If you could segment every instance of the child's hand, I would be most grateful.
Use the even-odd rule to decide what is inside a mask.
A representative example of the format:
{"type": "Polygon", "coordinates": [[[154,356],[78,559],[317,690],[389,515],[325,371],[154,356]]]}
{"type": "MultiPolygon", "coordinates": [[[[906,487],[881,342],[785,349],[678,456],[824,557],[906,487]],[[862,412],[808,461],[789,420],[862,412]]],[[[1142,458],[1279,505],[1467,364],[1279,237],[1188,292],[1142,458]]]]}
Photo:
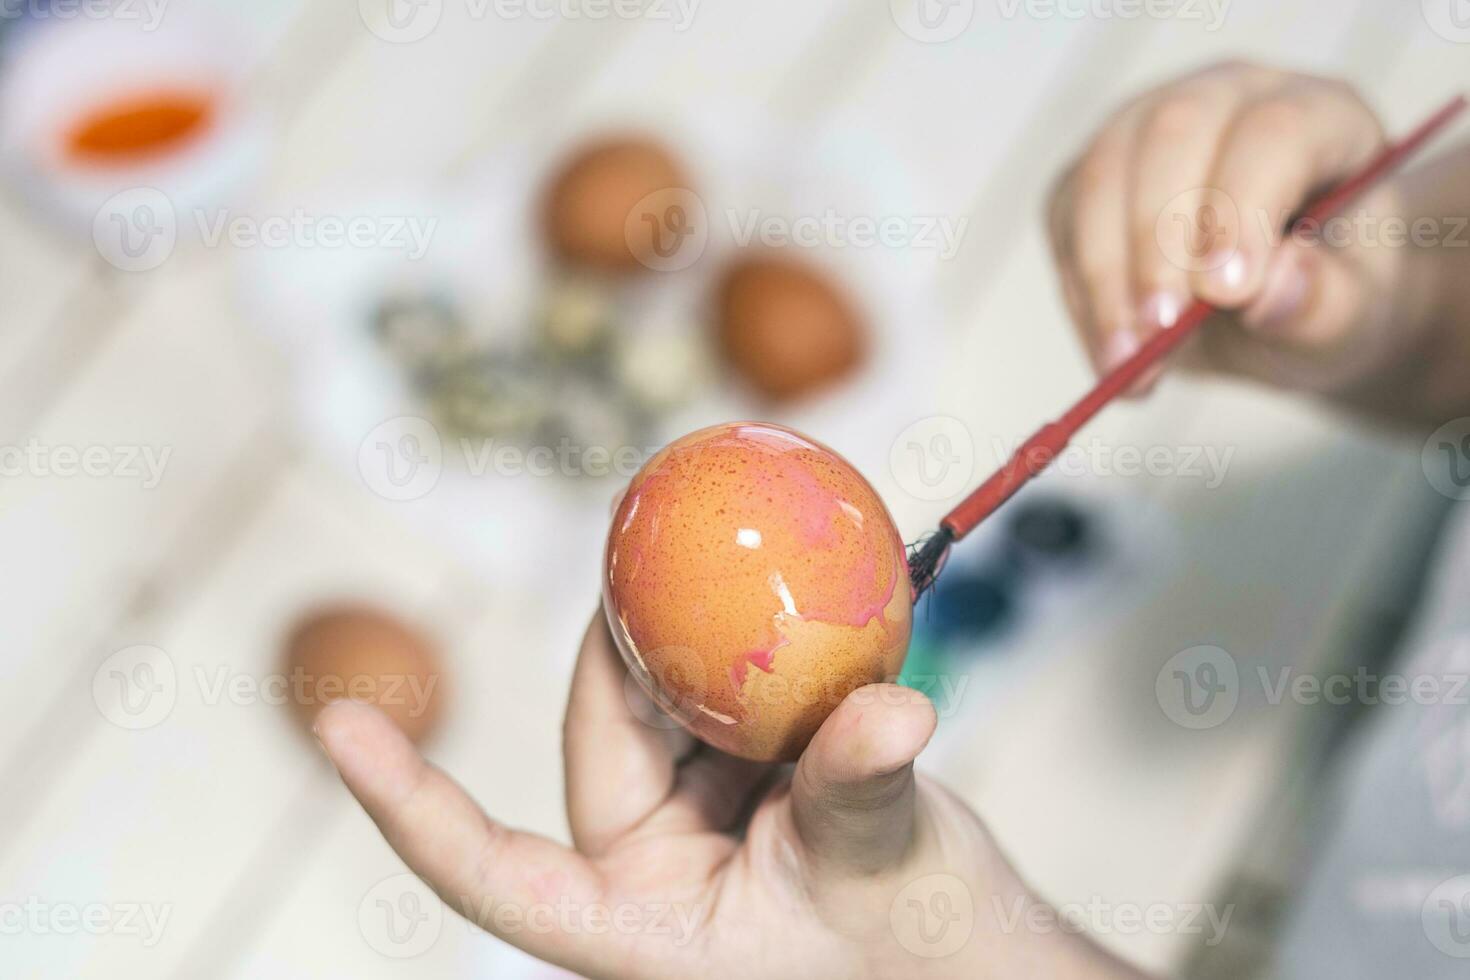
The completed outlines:
{"type": "Polygon", "coordinates": [[[1428,314],[1431,293],[1413,259],[1418,249],[1390,244],[1395,231],[1384,219],[1401,213],[1398,186],[1383,186],[1356,203],[1316,241],[1282,240],[1288,218],[1315,196],[1369,161],[1384,143],[1380,123],[1356,93],[1343,84],[1251,65],[1225,64],[1187,76],[1126,105],[1106,124],[1060,182],[1050,203],[1049,227],[1067,302],[1095,363],[1103,370],[1117,365],[1154,331],[1169,326],[1195,296],[1231,312],[1225,322],[1208,324],[1192,357],[1209,367],[1319,392],[1335,392],[1386,371],[1404,342],[1428,314]]]}
{"type": "Polygon", "coordinates": [[[793,771],[734,759],[692,742],[686,734],[641,723],[625,698],[625,671],[599,613],[585,636],[564,725],[567,806],[575,849],[494,824],[449,776],[427,764],[392,724],[374,709],[343,701],[319,715],[317,733],[347,784],[400,855],[455,910],[486,910],[479,925],[531,954],[590,976],[668,979],[987,976],[1114,977],[1129,975],[1085,941],[1060,929],[1028,931],[1026,911],[1033,903],[974,815],[953,796],[913,774],[912,761],[933,733],[936,712],[922,695],[886,684],[851,694],[823,726],[793,771]]]}

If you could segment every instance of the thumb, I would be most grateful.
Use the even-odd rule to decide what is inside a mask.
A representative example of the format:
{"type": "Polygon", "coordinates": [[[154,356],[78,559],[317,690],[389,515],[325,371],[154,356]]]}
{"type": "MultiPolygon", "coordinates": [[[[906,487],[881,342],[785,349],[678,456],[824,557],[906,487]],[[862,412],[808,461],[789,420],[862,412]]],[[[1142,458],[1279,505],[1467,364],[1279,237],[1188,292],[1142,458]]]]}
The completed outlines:
{"type": "Polygon", "coordinates": [[[873,872],[900,861],[913,836],[915,800],[913,762],[935,731],[937,716],[931,703],[921,692],[891,684],[870,684],[851,693],[825,721],[798,762],[792,785],[792,806],[796,830],[814,861],[858,872],[873,872]]]}
{"type": "Polygon", "coordinates": [[[1308,390],[1331,390],[1374,371],[1374,364],[1388,356],[1382,348],[1389,340],[1376,324],[1385,305],[1374,296],[1392,294],[1392,271],[1368,268],[1327,250],[1291,244],[1280,249],[1267,272],[1265,288],[1259,300],[1241,312],[1237,324],[1204,333],[1198,354],[1216,369],[1308,390]]]}
{"type": "Polygon", "coordinates": [[[1328,257],[1293,243],[1279,248],[1269,261],[1260,296],[1241,312],[1241,322],[1247,329],[1268,339],[1289,340],[1308,346],[1330,343],[1347,331],[1363,299],[1351,275],[1328,257]],[[1334,280],[1335,289],[1323,289],[1324,280],[1334,280]]]}
{"type": "MultiPolygon", "coordinates": [[[[1407,243],[1405,238],[1392,239],[1390,230],[1396,223],[1407,230],[1414,221],[1398,187],[1384,184],[1354,206],[1353,217],[1341,216],[1299,226],[1269,255],[1258,294],[1239,310],[1241,325],[1256,338],[1307,355],[1334,352],[1362,335],[1368,320],[1375,318],[1383,296],[1403,295],[1406,255],[1415,250],[1392,245],[1407,243]]],[[[1399,307],[1413,307],[1413,292],[1400,300],[1399,307]]]]}

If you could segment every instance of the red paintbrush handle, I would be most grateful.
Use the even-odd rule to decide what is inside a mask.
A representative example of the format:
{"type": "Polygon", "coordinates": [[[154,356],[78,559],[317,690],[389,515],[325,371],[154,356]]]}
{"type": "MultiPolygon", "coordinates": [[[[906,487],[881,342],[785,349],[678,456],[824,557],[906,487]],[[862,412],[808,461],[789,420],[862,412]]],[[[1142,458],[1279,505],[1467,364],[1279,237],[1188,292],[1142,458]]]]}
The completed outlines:
{"type": "MultiPolygon", "coordinates": [[[[1195,301],[1171,328],[1160,330],[1126,361],[1100,379],[1091,390],[1056,422],[1049,423],[1023,444],[1008,462],[958,505],[940,523],[955,541],[961,539],[1044,469],[1061,453],[1084,424],[1184,341],[1215,311],[1203,301],[1195,301]]],[[[1305,208],[1293,227],[1304,221],[1323,221],[1401,164],[1467,106],[1467,99],[1461,94],[1450,101],[1406,137],[1384,149],[1371,163],[1305,208]]]]}
{"type": "Polygon", "coordinates": [[[951,511],[941,522],[955,541],[962,538],[1050,464],[1068,445],[1079,429],[1119,394],[1125,391],[1155,363],[1161,360],[1188,337],[1214,310],[1207,304],[1196,300],[1181,316],[1173,328],[1157,332],[1131,357],[1108,374],[1060,419],[1044,426],[1015,452],[1007,463],[951,511]]]}

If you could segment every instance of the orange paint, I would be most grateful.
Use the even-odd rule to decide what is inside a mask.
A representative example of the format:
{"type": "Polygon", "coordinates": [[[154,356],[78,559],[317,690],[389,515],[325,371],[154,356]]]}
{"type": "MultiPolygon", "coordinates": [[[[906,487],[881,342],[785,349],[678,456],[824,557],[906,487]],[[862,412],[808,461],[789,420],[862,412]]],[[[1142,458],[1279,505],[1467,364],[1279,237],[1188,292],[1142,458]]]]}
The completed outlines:
{"type": "Polygon", "coordinates": [[[129,97],[106,105],[83,117],[66,135],[66,151],[72,159],[91,164],[127,163],[173,150],[193,137],[209,122],[214,110],[213,99],[202,93],[178,91],[159,91],[129,97]]]}
{"type": "Polygon", "coordinates": [[[795,759],[830,711],[855,687],[895,677],[902,664],[910,631],[911,605],[905,550],[889,515],[873,488],[841,456],[791,430],[764,423],[734,423],[696,432],[669,445],[634,478],[615,516],[606,554],[605,602],[610,622],[629,668],[650,693],[698,736],[726,752],[754,759],[795,759]]]}

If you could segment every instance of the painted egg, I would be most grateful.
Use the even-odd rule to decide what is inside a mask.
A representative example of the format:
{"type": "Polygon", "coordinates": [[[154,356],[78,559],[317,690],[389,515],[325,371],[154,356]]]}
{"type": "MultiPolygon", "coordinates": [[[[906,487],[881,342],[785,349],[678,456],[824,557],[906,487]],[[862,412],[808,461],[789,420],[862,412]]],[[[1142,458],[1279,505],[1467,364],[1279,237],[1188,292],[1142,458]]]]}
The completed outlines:
{"type": "Polygon", "coordinates": [[[741,421],[708,428],[680,438],[653,457],[634,478],[615,514],[605,554],[604,605],[611,628],[629,670],[655,702],[706,743],[740,757],[771,761],[796,759],[822,722],[850,691],[866,684],[895,678],[902,667],[911,628],[912,602],[904,545],[882,501],[863,477],[837,453],[785,427],[741,421]]]}

